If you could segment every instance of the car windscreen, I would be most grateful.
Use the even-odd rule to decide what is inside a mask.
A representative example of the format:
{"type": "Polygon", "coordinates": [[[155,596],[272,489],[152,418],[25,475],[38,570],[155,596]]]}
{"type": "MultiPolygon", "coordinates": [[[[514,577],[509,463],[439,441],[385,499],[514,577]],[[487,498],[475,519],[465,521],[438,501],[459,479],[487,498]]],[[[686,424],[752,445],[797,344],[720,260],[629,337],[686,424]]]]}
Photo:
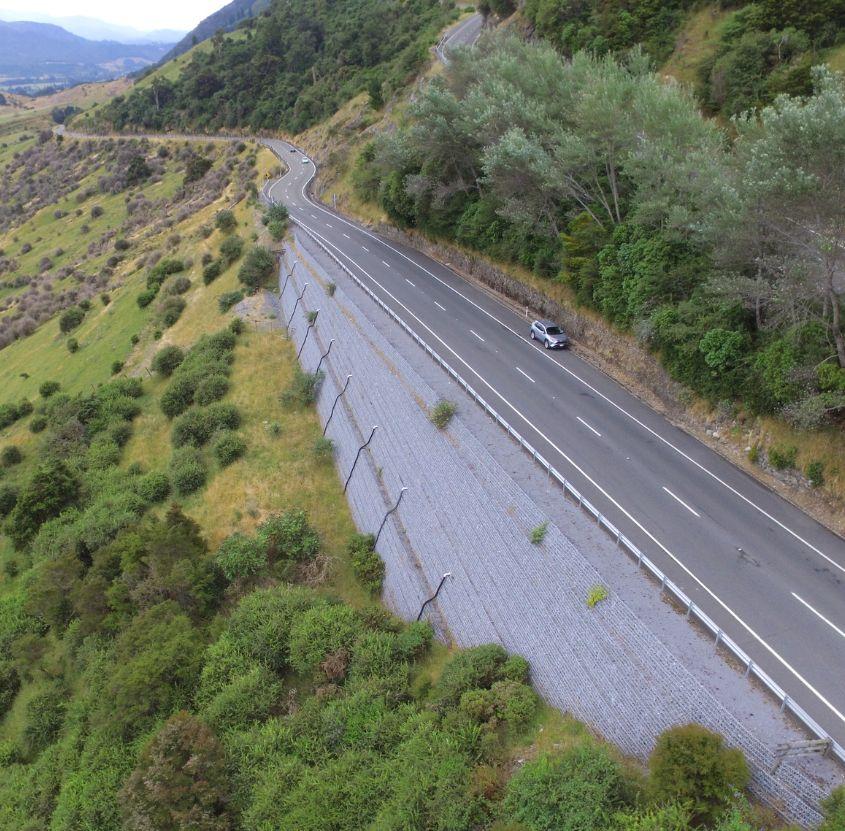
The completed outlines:
{"type": "Polygon", "coordinates": [[[550,326],[546,328],[546,332],[551,335],[562,335],[563,331],[559,327],[555,326],[550,326]]]}

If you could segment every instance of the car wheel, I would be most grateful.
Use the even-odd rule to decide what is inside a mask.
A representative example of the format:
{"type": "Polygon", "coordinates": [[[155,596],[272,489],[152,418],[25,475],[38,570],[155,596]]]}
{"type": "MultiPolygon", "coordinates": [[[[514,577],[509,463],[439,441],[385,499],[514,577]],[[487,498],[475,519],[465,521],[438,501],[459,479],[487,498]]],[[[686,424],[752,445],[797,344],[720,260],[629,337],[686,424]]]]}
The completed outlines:
{"type": "Polygon", "coordinates": [[[550,342],[547,338],[544,342],[545,348],[547,349],[551,349],[550,342]]]}
{"type": "Polygon", "coordinates": [[[530,336],[532,340],[536,340],[535,332],[532,328],[530,331],[530,336]]]}

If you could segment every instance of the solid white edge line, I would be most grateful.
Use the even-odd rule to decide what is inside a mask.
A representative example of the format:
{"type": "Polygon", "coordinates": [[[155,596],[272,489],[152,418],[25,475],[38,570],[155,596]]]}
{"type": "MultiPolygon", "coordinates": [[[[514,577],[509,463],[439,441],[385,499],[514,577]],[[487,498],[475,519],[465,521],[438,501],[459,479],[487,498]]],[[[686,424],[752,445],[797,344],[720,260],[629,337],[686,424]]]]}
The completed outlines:
{"type": "Polygon", "coordinates": [[[841,636],[845,639],[845,632],[823,615],[806,601],[794,592],[791,595],[806,607],[824,622],[837,632],[841,636]]]}
{"type": "Polygon", "coordinates": [[[814,686],[769,644],[688,567],[649,531],[626,509],[506,398],[500,393],[464,359],[404,304],[353,259],[316,231],[303,224],[303,228],[347,260],[439,342],[499,399],[542,438],[574,469],[622,513],[668,556],[706,593],[841,721],[845,724],[845,716],[814,686]]]}
{"type": "Polygon", "coordinates": [[[487,310],[410,257],[395,248],[372,233],[337,215],[309,199],[304,190],[316,173],[316,168],[312,166],[310,176],[302,187],[302,197],[316,209],[328,214],[378,242],[415,266],[461,297],[491,319],[515,335],[557,366],[688,461],[739,498],[836,568],[845,573],[845,565],[840,564],[736,489],[660,434],[570,369],[555,359],[487,310]]]}
{"type": "Polygon", "coordinates": [[[525,377],[532,383],[536,383],[534,379],[525,372],[519,367],[517,365],[516,370],[519,372],[525,377]]]}
{"type": "Polygon", "coordinates": [[[480,340],[480,341],[485,342],[485,339],[473,330],[469,329],[470,333],[480,340]]]}
{"type": "Polygon", "coordinates": [[[576,416],[576,419],[583,425],[593,432],[597,436],[601,438],[601,433],[600,433],[583,419],[580,416],[576,416]]]}
{"type": "Polygon", "coordinates": [[[688,504],[666,487],[662,485],[662,488],[668,495],[674,499],[691,513],[698,518],[700,518],[700,514],[697,512],[688,504]]]}

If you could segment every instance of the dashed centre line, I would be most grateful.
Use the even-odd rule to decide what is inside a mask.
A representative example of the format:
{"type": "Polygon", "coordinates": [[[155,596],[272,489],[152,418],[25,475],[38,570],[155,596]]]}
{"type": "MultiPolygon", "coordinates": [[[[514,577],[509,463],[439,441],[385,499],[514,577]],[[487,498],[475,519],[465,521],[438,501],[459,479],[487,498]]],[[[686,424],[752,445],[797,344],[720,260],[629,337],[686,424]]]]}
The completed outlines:
{"type": "Polygon", "coordinates": [[[333,228],[333,227],[329,222],[325,223],[327,228],[333,228]]]}
{"type": "Polygon", "coordinates": [[[687,510],[695,516],[700,518],[700,514],[696,512],[693,508],[664,486],[661,488],[687,510]]]}
{"type": "Polygon", "coordinates": [[[837,632],[841,636],[845,639],[845,632],[818,611],[802,598],[793,592],[792,595],[795,598],[812,612],[819,618],[837,632]]]}
{"type": "Polygon", "coordinates": [[[343,237],[347,238],[345,239],[350,239],[349,235],[344,232],[343,234],[342,232],[343,237]]]}
{"type": "Polygon", "coordinates": [[[439,308],[444,311],[446,311],[446,308],[438,302],[436,301],[434,301],[435,305],[439,308]]]}
{"type": "Polygon", "coordinates": [[[369,249],[365,246],[361,245],[362,249],[366,252],[369,253],[369,249]]]}
{"type": "Polygon", "coordinates": [[[519,367],[517,365],[516,370],[519,372],[525,377],[532,383],[535,383],[535,380],[525,372],[519,367]]]}
{"type": "Polygon", "coordinates": [[[583,425],[597,436],[601,438],[601,433],[600,433],[583,419],[579,416],[576,416],[576,419],[583,425]]]}
{"type": "Polygon", "coordinates": [[[311,218],[316,219],[318,218],[313,214],[310,214],[311,218]]]}
{"type": "Polygon", "coordinates": [[[390,264],[387,262],[383,260],[382,261],[383,265],[386,267],[390,268],[390,264]]]}
{"type": "Polygon", "coordinates": [[[485,339],[473,330],[469,330],[471,334],[475,336],[478,339],[483,342],[485,342],[485,339]]]}
{"type": "Polygon", "coordinates": [[[413,287],[416,287],[416,284],[411,281],[410,279],[406,278],[405,277],[405,281],[410,285],[413,287]]]}

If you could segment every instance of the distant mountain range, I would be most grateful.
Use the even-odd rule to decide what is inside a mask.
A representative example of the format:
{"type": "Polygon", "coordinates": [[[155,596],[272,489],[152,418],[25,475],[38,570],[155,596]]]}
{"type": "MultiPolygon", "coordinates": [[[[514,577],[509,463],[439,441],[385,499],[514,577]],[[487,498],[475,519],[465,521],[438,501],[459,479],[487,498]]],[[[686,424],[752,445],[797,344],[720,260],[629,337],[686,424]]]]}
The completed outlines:
{"type": "Polygon", "coordinates": [[[35,93],[47,87],[63,87],[83,82],[107,80],[127,74],[155,63],[168,51],[170,44],[150,43],[128,44],[110,40],[88,40],[55,25],[26,21],[9,22],[0,21],[0,88],[28,93],[35,93]]]}
{"type": "Polygon", "coordinates": [[[229,31],[235,28],[241,21],[257,15],[262,11],[270,6],[270,0],[233,0],[216,12],[204,19],[192,30],[185,35],[164,57],[162,63],[186,52],[196,44],[211,37],[219,30],[229,31]]]}
{"type": "Polygon", "coordinates": [[[99,41],[105,40],[128,44],[174,44],[186,35],[185,30],[164,29],[149,31],[142,31],[127,26],[123,26],[84,16],[54,16],[38,12],[0,9],[0,21],[12,22],[22,20],[58,26],[73,34],[88,40],[99,41]]]}

